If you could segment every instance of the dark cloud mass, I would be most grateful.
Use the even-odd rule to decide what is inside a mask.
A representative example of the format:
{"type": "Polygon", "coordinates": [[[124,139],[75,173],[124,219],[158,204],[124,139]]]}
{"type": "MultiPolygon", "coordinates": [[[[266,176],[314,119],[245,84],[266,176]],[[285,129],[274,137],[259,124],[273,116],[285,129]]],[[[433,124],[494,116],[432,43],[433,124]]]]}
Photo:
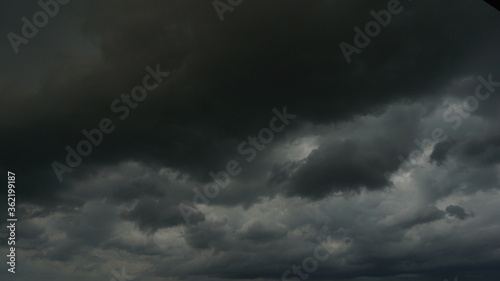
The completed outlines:
{"type": "Polygon", "coordinates": [[[451,205],[446,208],[446,211],[450,216],[455,217],[461,220],[465,220],[467,218],[471,216],[473,216],[473,214],[467,214],[463,208],[459,206],[455,205],[451,205]]]}
{"type": "MultiPolygon", "coordinates": [[[[328,280],[343,281],[420,280],[498,280],[499,251],[500,149],[499,121],[500,89],[500,16],[492,1],[406,1],[260,0],[172,1],[93,0],[77,1],[46,0],[2,3],[2,57],[0,111],[0,169],[16,173],[16,274],[10,273],[4,261],[0,280],[118,280],[124,269],[133,280],[328,280]],[[53,14],[30,35],[24,21],[42,20],[42,10],[53,14]],[[339,44],[344,42],[356,49],[347,60],[339,44]],[[373,36],[373,21],[386,21],[373,36]],[[28,37],[12,45],[12,35],[28,37]],[[92,151],[82,156],[86,140],[92,151]],[[400,12],[383,11],[398,6],[400,12]]],[[[6,256],[10,250],[5,238],[8,204],[3,204],[1,214],[0,248],[6,256]]],[[[7,188],[0,196],[7,203],[7,188]]]]}

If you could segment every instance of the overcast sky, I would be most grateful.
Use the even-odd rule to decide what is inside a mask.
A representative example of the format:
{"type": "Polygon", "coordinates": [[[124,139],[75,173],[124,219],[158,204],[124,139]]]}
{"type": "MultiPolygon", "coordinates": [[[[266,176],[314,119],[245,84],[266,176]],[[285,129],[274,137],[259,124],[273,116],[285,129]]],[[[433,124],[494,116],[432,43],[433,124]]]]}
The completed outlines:
{"type": "MultiPolygon", "coordinates": [[[[78,281],[278,280],[387,281],[500,280],[500,110],[500,12],[481,0],[444,1],[226,0],[215,1],[189,0],[121,0],[51,1],[45,23],[43,8],[35,0],[1,2],[0,85],[0,170],[16,172],[16,274],[7,271],[8,240],[1,238],[1,280],[78,281]]],[[[0,233],[6,234],[7,204],[1,204],[0,233]]],[[[2,202],[7,202],[7,188],[0,193],[2,202]]]]}

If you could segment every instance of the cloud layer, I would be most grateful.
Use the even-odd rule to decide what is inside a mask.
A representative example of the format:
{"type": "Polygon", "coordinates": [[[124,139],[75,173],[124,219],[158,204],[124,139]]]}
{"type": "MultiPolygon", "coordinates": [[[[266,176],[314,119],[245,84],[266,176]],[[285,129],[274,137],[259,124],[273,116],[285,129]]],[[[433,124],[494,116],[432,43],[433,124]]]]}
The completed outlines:
{"type": "MultiPolygon", "coordinates": [[[[356,27],[363,29],[373,18],[369,11],[386,9],[388,1],[343,2],[339,1],[243,1],[220,20],[211,1],[99,1],[89,0],[61,5],[58,14],[15,54],[7,38],[1,46],[5,67],[0,76],[3,109],[0,113],[0,168],[17,172],[18,217],[17,244],[19,268],[13,280],[110,280],[122,268],[139,280],[280,280],[288,269],[290,278],[314,280],[441,280],[458,276],[460,280],[497,280],[500,259],[498,237],[500,138],[498,132],[500,90],[498,12],[483,1],[401,1],[402,11],[348,64],[338,45],[344,41],[352,45],[356,27]],[[67,166],[67,146],[78,151],[78,143],[87,137],[81,131],[99,128],[102,118],[108,118],[115,128],[59,182],[53,167],[54,160],[67,166]],[[208,200],[196,200],[197,193],[217,184],[209,174],[225,170],[230,160],[237,161],[242,170],[208,200]],[[134,107],[125,101],[148,76],[155,77],[146,67],[171,74],[134,107]],[[262,142],[262,128],[268,128],[277,108],[297,116],[267,143],[262,142]],[[304,272],[304,260],[313,256],[319,244],[329,250],[328,260],[318,261],[316,270],[304,272]],[[128,116],[122,119],[112,106],[115,101],[130,108],[128,116]],[[243,141],[254,147],[255,155],[250,161],[239,147],[243,141]],[[181,203],[190,209],[188,226],[179,207],[181,203]],[[262,147],[251,143],[254,136],[262,147]]],[[[40,7],[35,2],[7,4],[1,32],[22,34],[22,16],[31,17],[40,7]]],[[[4,270],[0,278],[13,278],[4,270]]]]}

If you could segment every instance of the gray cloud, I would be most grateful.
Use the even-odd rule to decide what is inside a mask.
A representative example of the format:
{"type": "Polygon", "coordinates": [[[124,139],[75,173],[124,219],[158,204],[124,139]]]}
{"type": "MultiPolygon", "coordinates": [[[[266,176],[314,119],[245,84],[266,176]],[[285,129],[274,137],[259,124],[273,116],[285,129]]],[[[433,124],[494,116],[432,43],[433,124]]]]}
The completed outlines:
{"type": "MultiPolygon", "coordinates": [[[[110,280],[112,270],[123,266],[140,280],[279,280],[285,270],[314,254],[318,237],[330,239],[331,254],[307,280],[441,280],[458,275],[460,280],[496,280],[498,275],[498,196],[499,180],[498,89],[455,129],[443,116],[447,105],[459,103],[474,93],[478,74],[500,80],[499,59],[498,12],[483,1],[430,2],[400,1],[405,9],[347,65],[338,44],[343,41],[352,43],[355,25],[361,28],[374,17],[369,12],[386,8],[388,0],[345,3],[338,1],[244,1],[220,21],[210,1],[105,1],[89,0],[69,4],[15,56],[7,39],[0,46],[5,68],[0,71],[1,101],[4,107],[0,114],[0,168],[16,172],[19,270],[14,280],[110,280]],[[84,137],[80,131],[96,128],[102,118],[111,118],[116,129],[60,183],[51,166],[52,161],[64,162],[67,145],[75,147],[84,137]],[[123,121],[110,108],[110,103],[142,82],[147,65],[171,72],[168,80],[155,90],[123,121]],[[239,144],[269,124],[273,109],[285,106],[298,117],[249,163],[237,150],[239,144]],[[230,159],[239,161],[243,170],[208,203],[193,202],[194,188],[201,190],[213,181],[208,172],[222,170],[230,159]],[[405,163],[419,147],[418,140],[431,139],[434,128],[442,128],[448,140],[426,147],[414,163],[405,163]],[[197,208],[188,227],[178,207],[179,202],[197,208]]],[[[34,3],[3,3],[1,33],[20,32],[21,17],[32,15],[38,6],[34,3]]]]}

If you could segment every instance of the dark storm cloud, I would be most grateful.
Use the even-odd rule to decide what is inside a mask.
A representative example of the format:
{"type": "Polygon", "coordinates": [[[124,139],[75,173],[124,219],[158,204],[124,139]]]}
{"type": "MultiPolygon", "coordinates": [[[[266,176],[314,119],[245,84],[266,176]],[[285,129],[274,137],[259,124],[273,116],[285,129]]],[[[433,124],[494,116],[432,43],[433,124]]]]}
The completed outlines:
{"type": "Polygon", "coordinates": [[[82,254],[91,247],[96,247],[111,237],[118,217],[116,210],[112,207],[101,203],[88,201],[80,211],[71,213],[65,212],[56,213],[52,211],[52,216],[47,214],[32,218],[25,218],[23,222],[19,224],[18,235],[19,242],[18,248],[25,250],[35,250],[34,259],[39,260],[49,260],[65,262],[73,260],[78,254],[82,254]]]}
{"type": "Polygon", "coordinates": [[[479,138],[477,137],[464,139],[460,141],[454,141],[456,140],[441,143],[436,145],[431,155],[431,160],[433,160],[440,164],[451,154],[452,156],[459,157],[461,161],[470,161],[480,165],[490,166],[500,162],[500,135],[494,132],[486,132],[479,138]]]}
{"type": "Polygon", "coordinates": [[[385,156],[390,155],[397,155],[398,151],[394,148],[389,139],[381,138],[379,139],[373,139],[369,142],[365,143],[357,143],[350,141],[332,143],[331,146],[322,148],[314,151],[309,155],[304,166],[298,169],[294,174],[290,180],[292,183],[292,194],[297,194],[314,198],[321,198],[333,191],[344,191],[355,190],[364,187],[375,189],[385,187],[388,183],[383,174],[396,170],[399,166],[397,157],[391,158],[385,156]],[[365,153],[369,151],[374,153],[372,155],[365,153]]]}
{"type": "Polygon", "coordinates": [[[293,183],[292,192],[298,194],[315,198],[321,198],[333,191],[345,191],[365,187],[377,189],[388,185],[383,173],[396,170],[399,164],[396,158],[389,162],[385,162],[392,159],[384,156],[387,155],[396,155],[397,151],[393,149],[392,145],[383,146],[384,143],[388,143],[390,140],[381,138],[367,143],[358,144],[348,141],[344,142],[334,143],[329,147],[327,147],[313,151],[308,157],[306,164],[297,171],[290,181],[293,183]],[[377,154],[372,155],[367,155],[366,151],[372,151],[377,154]],[[382,145],[377,146],[377,142],[382,145]]]}
{"type": "Polygon", "coordinates": [[[363,130],[363,133],[351,133],[351,136],[343,135],[341,140],[337,140],[335,136],[328,136],[321,142],[318,148],[312,151],[306,159],[291,163],[285,163],[281,169],[275,169],[275,174],[271,176],[271,182],[283,183],[291,195],[299,195],[316,199],[320,199],[333,192],[341,192],[358,191],[363,187],[371,190],[384,188],[389,185],[388,176],[399,168],[401,162],[415,146],[413,142],[418,128],[418,111],[414,109],[387,108],[383,116],[375,123],[359,118],[351,130],[363,130]]]}
{"type": "Polygon", "coordinates": [[[66,240],[62,241],[58,241],[56,245],[53,245],[54,247],[48,251],[42,256],[35,256],[35,258],[45,258],[50,260],[64,262],[68,261],[72,258],[71,257],[75,255],[76,251],[79,247],[78,243],[75,241],[69,240],[66,240]]]}
{"type": "Polygon", "coordinates": [[[263,242],[275,240],[283,237],[287,234],[287,229],[278,227],[270,228],[258,222],[255,222],[246,229],[241,233],[239,235],[241,238],[263,243],[263,242]]]}
{"type": "Polygon", "coordinates": [[[452,140],[438,144],[434,148],[430,156],[430,161],[435,161],[439,168],[446,170],[447,177],[439,180],[433,179],[432,172],[424,176],[425,171],[417,172],[416,178],[422,177],[424,186],[423,188],[428,191],[428,195],[432,200],[436,200],[451,193],[458,189],[462,189],[464,192],[471,193],[500,187],[500,180],[496,166],[499,162],[498,132],[495,129],[484,131],[480,136],[476,135],[471,137],[467,136],[459,140],[452,140]]]}
{"type": "MultiPolygon", "coordinates": [[[[315,246],[317,246],[316,238],[330,241],[329,245],[334,245],[335,249],[329,259],[320,263],[318,271],[311,273],[310,278],[314,280],[350,280],[362,276],[372,276],[373,280],[384,280],[390,276],[396,277],[410,273],[416,275],[408,280],[432,280],[453,272],[467,275],[457,264],[476,270],[482,267],[492,269],[493,264],[483,263],[489,259],[481,254],[482,250],[492,254],[494,250],[490,248],[498,244],[494,238],[496,231],[488,230],[474,231],[474,220],[468,220],[471,224],[448,226],[449,222],[445,220],[445,212],[434,206],[396,209],[396,214],[385,217],[378,212],[383,210],[362,211],[365,206],[354,207],[352,202],[347,203],[340,199],[333,202],[309,203],[321,205],[321,215],[328,215],[330,219],[327,225],[315,221],[320,215],[307,214],[311,206],[302,201],[300,210],[296,208],[293,203],[281,210],[295,225],[286,231],[287,235],[273,243],[258,240],[257,243],[233,234],[244,233],[258,225],[257,229],[266,230],[268,221],[276,223],[272,209],[275,204],[261,205],[249,211],[248,217],[256,215],[255,211],[269,212],[270,218],[258,215],[260,222],[251,222],[239,229],[234,224],[238,221],[206,221],[189,230],[186,237],[190,245],[203,252],[198,262],[194,261],[180,272],[188,271],[197,275],[212,275],[223,279],[268,278],[272,280],[278,279],[286,269],[293,265],[300,265],[303,259],[312,255],[315,246]],[[484,241],[468,240],[475,235],[479,235],[484,241]],[[433,261],[443,266],[428,268],[433,261]],[[482,256],[481,262],[472,257],[478,254],[482,256]],[[306,215],[309,219],[300,220],[300,215],[306,215]],[[209,260],[204,256],[213,252],[209,260]],[[336,208],[345,212],[335,212],[336,208]],[[257,252],[259,258],[253,258],[257,252]],[[280,258],[275,254],[280,252],[280,258]]],[[[158,273],[160,277],[168,271],[164,266],[158,273]]],[[[495,214],[488,214],[488,221],[494,220],[495,214]]],[[[412,204],[410,200],[400,205],[412,204]]],[[[488,280],[495,280],[490,275],[488,280]]],[[[402,200],[396,196],[394,200],[402,200]]]]}
{"type": "Polygon", "coordinates": [[[195,0],[177,1],[88,0],[66,10],[24,50],[26,55],[6,60],[7,75],[0,77],[2,87],[0,119],[2,153],[0,167],[18,173],[19,216],[23,223],[18,232],[23,262],[32,267],[19,278],[31,281],[41,271],[45,280],[109,280],[118,262],[127,264],[144,278],[194,280],[280,279],[284,271],[313,255],[322,228],[327,230],[335,250],[308,280],[437,280],[456,272],[472,280],[496,280],[499,259],[497,217],[499,141],[497,124],[499,98],[495,94],[467,119],[459,130],[449,131],[449,141],[436,145],[425,163],[402,172],[402,162],[417,145],[413,141],[443,123],[440,104],[450,97],[461,99],[473,93],[469,85],[446,91],[451,83],[491,73],[498,80],[499,13],[481,1],[401,1],[405,9],[347,65],[338,44],[343,41],[352,43],[355,25],[363,28],[372,18],[370,10],[386,9],[388,1],[245,1],[220,22],[211,2],[195,0]],[[273,108],[285,107],[298,118],[250,163],[244,163],[243,171],[206,204],[193,204],[193,188],[201,189],[214,180],[207,173],[222,170],[230,159],[243,159],[236,151],[239,144],[269,124],[273,108]],[[74,147],[83,138],[82,129],[93,130],[104,116],[111,119],[116,127],[88,157],[59,183],[50,165],[54,161],[64,162],[66,145],[74,147]],[[122,121],[110,108],[110,103],[143,82],[147,65],[172,74],[122,121]],[[177,205],[181,203],[198,208],[187,227],[177,205]],[[473,127],[485,130],[471,136],[473,127]]]}
{"type": "Polygon", "coordinates": [[[465,211],[462,207],[455,205],[449,205],[446,209],[447,214],[453,217],[455,217],[461,220],[465,220],[467,218],[473,215],[474,214],[469,214],[465,212],[465,211]]]}
{"type": "MultiPolygon", "coordinates": [[[[124,218],[131,220],[136,222],[140,229],[151,232],[163,228],[171,226],[184,224],[185,222],[184,218],[182,217],[176,204],[178,202],[172,202],[169,200],[162,200],[142,199],[136,205],[134,209],[124,214],[124,218]]],[[[196,212],[190,216],[190,222],[194,224],[204,220],[204,214],[196,212]]]]}
{"type": "Polygon", "coordinates": [[[489,165],[493,165],[500,162],[500,135],[498,133],[494,135],[486,136],[482,139],[474,139],[468,142],[464,145],[462,153],[466,160],[477,160],[478,164],[489,165]]]}
{"type": "MultiPolygon", "coordinates": [[[[185,224],[184,219],[177,206],[180,201],[192,205],[189,201],[192,197],[191,189],[194,182],[190,182],[186,176],[174,171],[165,169],[158,169],[133,162],[126,162],[117,166],[103,167],[98,175],[89,177],[75,183],[75,187],[72,191],[73,196],[87,201],[104,198],[113,206],[126,207],[127,211],[122,211],[120,216],[125,219],[136,223],[139,228],[147,232],[155,232],[162,228],[185,224]]],[[[203,213],[197,212],[190,217],[193,224],[204,220],[203,213]]]]}
{"type": "Polygon", "coordinates": [[[447,154],[448,153],[450,149],[452,149],[456,142],[456,141],[451,140],[436,144],[431,155],[430,156],[430,160],[435,161],[439,164],[443,164],[441,163],[446,160],[447,154]]]}
{"type": "Polygon", "coordinates": [[[222,247],[227,249],[228,245],[221,244],[225,241],[225,236],[228,235],[227,230],[223,221],[207,224],[200,224],[197,226],[188,229],[185,238],[187,243],[192,247],[196,249],[205,249],[210,247],[218,249],[222,247]]]}
{"type": "Polygon", "coordinates": [[[392,227],[403,228],[410,228],[417,225],[432,222],[444,218],[446,212],[437,208],[433,206],[421,208],[412,212],[405,213],[395,216],[392,227]]]}
{"type": "MultiPolygon", "coordinates": [[[[368,7],[327,2],[281,1],[269,5],[262,1],[245,3],[223,23],[219,22],[210,4],[198,1],[166,2],[151,1],[141,2],[90,1],[87,5],[87,17],[83,27],[86,38],[95,38],[99,45],[102,59],[82,60],[64,60],[51,68],[38,93],[18,106],[37,114],[33,119],[18,118],[20,111],[5,117],[16,122],[3,123],[4,131],[10,137],[2,140],[2,146],[13,148],[5,153],[4,161],[14,169],[21,169],[44,186],[22,195],[32,201],[46,199],[66,186],[58,184],[50,165],[51,161],[64,161],[66,144],[74,146],[82,139],[81,130],[95,128],[100,118],[110,117],[109,104],[123,92],[127,92],[140,81],[145,66],[160,64],[162,69],[174,71],[169,85],[156,91],[125,121],[116,123],[118,128],[71,174],[65,174],[69,181],[93,170],[92,165],[130,159],[158,162],[191,174],[202,181],[208,181],[210,167],[221,165],[236,153],[230,148],[266,122],[268,112],[274,107],[285,104],[305,121],[317,123],[328,123],[371,111],[394,99],[411,98],[434,91],[448,78],[468,72],[473,66],[460,64],[464,59],[482,52],[485,59],[474,61],[475,65],[487,70],[492,68],[495,13],[469,0],[447,7],[449,14],[460,15],[468,21],[447,20],[437,9],[442,3],[407,5],[408,15],[399,17],[350,65],[346,64],[338,48],[339,40],[349,40],[352,36],[352,27],[370,20],[369,10],[385,8],[385,0],[368,7]],[[37,139],[31,146],[18,146],[28,139],[37,139]],[[418,27],[418,32],[407,33],[418,27]]],[[[380,186],[382,179],[377,175],[368,175],[372,180],[356,183],[380,186]]],[[[385,163],[383,167],[392,170],[396,163],[385,163]]],[[[36,186],[35,182],[26,181],[27,186],[36,186]]]]}

